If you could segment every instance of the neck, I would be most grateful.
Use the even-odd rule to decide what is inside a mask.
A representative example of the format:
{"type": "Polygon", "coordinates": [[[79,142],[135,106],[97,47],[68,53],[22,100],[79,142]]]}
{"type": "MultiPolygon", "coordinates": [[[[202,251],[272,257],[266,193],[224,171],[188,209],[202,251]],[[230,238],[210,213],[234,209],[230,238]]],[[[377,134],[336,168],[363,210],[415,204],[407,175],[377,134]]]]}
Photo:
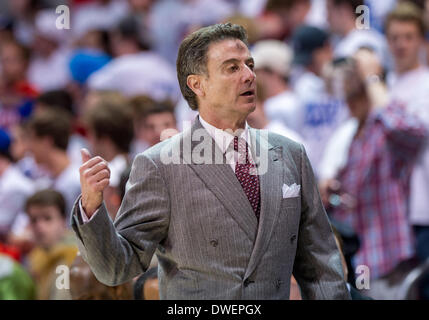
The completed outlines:
{"type": "Polygon", "coordinates": [[[308,65],[307,70],[308,71],[312,73],[318,77],[320,77],[320,73],[321,73],[317,65],[316,67],[316,64],[312,63],[311,63],[312,64],[308,65]]]}
{"type": "Polygon", "coordinates": [[[125,43],[124,45],[123,43],[118,53],[117,54],[118,57],[121,56],[136,54],[140,52],[141,51],[138,46],[132,43],[125,43]]]}
{"type": "Polygon", "coordinates": [[[359,123],[356,135],[356,137],[359,137],[362,133],[369,114],[370,114],[371,110],[370,103],[368,99],[366,98],[359,98],[361,99],[357,99],[355,108],[361,111],[357,114],[354,116],[358,119],[359,123]]]}
{"type": "Polygon", "coordinates": [[[347,20],[344,24],[344,25],[341,36],[344,37],[346,36],[355,29],[355,21],[354,17],[351,19],[347,19],[347,20]]]}
{"type": "Polygon", "coordinates": [[[98,154],[108,162],[110,162],[117,156],[123,154],[127,154],[122,152],[114,145],[114,144],[107,140],[103,140],[105,141],[103,142],[100,141],[100,146],[101,146],[100,150],[103,150],[102,154],[98,154]]]}
{"type": "Polygon", "coordinates": [[[228,129],[235,131],[238,129],[245,129],[246,120],[248,115],[225,115],[221,112],[213,112],[211,108],[200,108],[199,112],[201,117],[207,122],[211,125],[219,129],[225,130],[228,129]]]}
{"type": "Polygon", "coordinates": [[[55,177],[59,176],[70,164],[70,161],[68,157],[66,152],[61,150],[55,150],[51,152],[51,155],[46,164],[50,171],[53,175],[55,177]]]}
{"type": "Polygon", "coordinates": [[[269,122],[267,118],[263,109],[263,105],[261,102],[261,105],[258,105],[255,110],[249,115],[248,120],[249,125],[254,128],[259,129],[263,129],[267,126],[269,122]]]}
{"type": "Polygon", "coordinates": [[[400,75],[401,75],[410,71],[412,71],[418,69],[421,65],[419,61],[417,59],[416,61],[408,66],[402,66],[404,67],[398,66],[397,65],[396,72],[400,75]]]}

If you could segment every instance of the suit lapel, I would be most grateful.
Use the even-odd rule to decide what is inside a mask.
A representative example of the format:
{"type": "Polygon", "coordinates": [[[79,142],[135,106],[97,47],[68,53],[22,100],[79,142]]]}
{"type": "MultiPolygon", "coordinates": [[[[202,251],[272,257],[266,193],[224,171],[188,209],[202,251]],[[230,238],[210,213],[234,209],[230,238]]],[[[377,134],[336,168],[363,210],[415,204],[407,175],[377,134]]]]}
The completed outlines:
{"type": "Polygon", "coordinates": [[[194,171],[204,183],[213,193],[225,207],[237,223],[243,230],[252,242],[255,240],[258,226],[257,220],[249,201],[234,173],[229,164],[227,163],[224,155],[206,130],[202,126],[197,118],[189,131],[185,132],[183,138],[183,144],[190,144],[190,152],[183,152],[187,148],[181,148],[182,152],[182,158],[194,171]],[[200,155],[209,155],[206,159],[200,155]]]}
{"type": "Polygon", "coordinates": [[[253,249],[245,275],[246,278],[251,275],[268,246],[274,227],[278,218],[282,196],[283,175],[282,156],[282,147],[270,145],[268,141],[268,134],[266,130],[258,130],[252,129],[250,130],[254,155],[258,168],[260,182],[261,198],[261,213],[255,245],[253,249]],[[259,157],[257,154],[259,151],[259,157]]]}

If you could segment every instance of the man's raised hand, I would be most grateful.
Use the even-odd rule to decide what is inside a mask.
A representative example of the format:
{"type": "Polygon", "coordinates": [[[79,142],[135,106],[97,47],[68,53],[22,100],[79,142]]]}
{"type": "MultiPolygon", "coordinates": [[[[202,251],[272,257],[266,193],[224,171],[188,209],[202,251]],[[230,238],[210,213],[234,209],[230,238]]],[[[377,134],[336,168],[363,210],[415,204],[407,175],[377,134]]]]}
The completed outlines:
{"type": "Polygon", "coordinates": [[[82,206],[87,216],[90,218],[101,205],[103,201],[103,190],[109,185],[110,171],[108,164],[104,159],[98,156],[92,158],[88,150],[84,148],[85,149],[81,149],[82,163],[79,170],[80,174],[80,178],[82,198],[82,206]]]}

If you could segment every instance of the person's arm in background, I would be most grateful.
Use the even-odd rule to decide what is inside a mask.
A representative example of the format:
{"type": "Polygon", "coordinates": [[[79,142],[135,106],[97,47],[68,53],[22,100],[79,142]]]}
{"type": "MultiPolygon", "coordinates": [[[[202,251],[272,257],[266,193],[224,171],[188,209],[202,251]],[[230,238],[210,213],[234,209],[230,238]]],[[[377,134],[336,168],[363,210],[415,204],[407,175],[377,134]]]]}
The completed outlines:
{"type": "Polygon", "coordinates": [[[359,49],[353,57],[357,63],[357,69],[360,76],[365,84],[367,93],[371,102],[372,108],[378,108],[383,107],[387,105],[389,101],[389,96],[387,88],[385,84],[382,80],[382,75],[383,71],[382,66],[376,54],[367,49],[359,49]]]}
{"type": "Polygon", "coordinates": [[[303,147],[301,147],[301,188],[302,192],[301,217],[299,229],[297,248],[293,271],[293,275],[296,279],[301,289],[302,299],[351,299],[350,294],[345,283],[340,254],[326,213],[321,200],[310,162],[303,147]]]}
{"type": "Polygon", "coordinates": [[[387,142],[394,159],[397,160],[395,168],[398,169],[404,164],[413,163],[426,143],[428,133],[423,122],[422,122],[416,117],[408,113],[403,106],[393,103],[377,114],[377,119],[386,133],[387,142]]]}
{"type": "Polygon", "coordinates": [[[72,227],[78,237],[78,245],[83,258],[90,266],[94,274],[99,281],[110,286],[118,285],[127,281],[146,270],[159,243],[166,236],[169,222],[169,201],[168,192],[158,169],[154,162],[142,154],[135,158],[130,175],[129,188],[124,197],[123,202],[114,223],[112,221],[103,202],[102,191],[108,184],[109,174],[106,170],[107,164],[104,160],[98,157],[90,159],[88,154],[83,152],[83,163],[80,171],[81,175],[82,195],[75,203],[72,215],[72,227]],[[79,204],[82,199],[82,208],[90,220],[85,223],[83,222],[79,204]]]}

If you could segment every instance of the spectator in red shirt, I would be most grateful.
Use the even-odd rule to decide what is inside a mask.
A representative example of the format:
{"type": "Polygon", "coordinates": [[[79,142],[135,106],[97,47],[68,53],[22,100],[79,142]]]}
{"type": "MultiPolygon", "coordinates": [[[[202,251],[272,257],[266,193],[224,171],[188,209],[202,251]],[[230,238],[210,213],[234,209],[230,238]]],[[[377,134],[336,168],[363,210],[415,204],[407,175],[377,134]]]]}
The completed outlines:
{"type": "Polygon", "coordinates": [[[346,194],[353,200],[334,209],[331,215],[336,219],[353,227],[360,237],[361,246],[354,259],[355,266],[364,265],[370,269],[371,289],[367,294],[378,299],[386,298],[386,292],[377,291],[376,280],[383,281],[403,261],[412,257],[414,253],[412,232],[407,219],[410,175],[416,158],[425,141],[427,133],[422,123],[416,118],[406,113],[404,108],[397,104],[387,104],[384,94],[385,89],[381,81],[381,68],[375,55],[367,50],[360,50],[345,71],[344,89],[351,115],[356,118],[359,124],[349,146],[347,161],[337,174],[340,187],[339,194],[346,194]]]}

